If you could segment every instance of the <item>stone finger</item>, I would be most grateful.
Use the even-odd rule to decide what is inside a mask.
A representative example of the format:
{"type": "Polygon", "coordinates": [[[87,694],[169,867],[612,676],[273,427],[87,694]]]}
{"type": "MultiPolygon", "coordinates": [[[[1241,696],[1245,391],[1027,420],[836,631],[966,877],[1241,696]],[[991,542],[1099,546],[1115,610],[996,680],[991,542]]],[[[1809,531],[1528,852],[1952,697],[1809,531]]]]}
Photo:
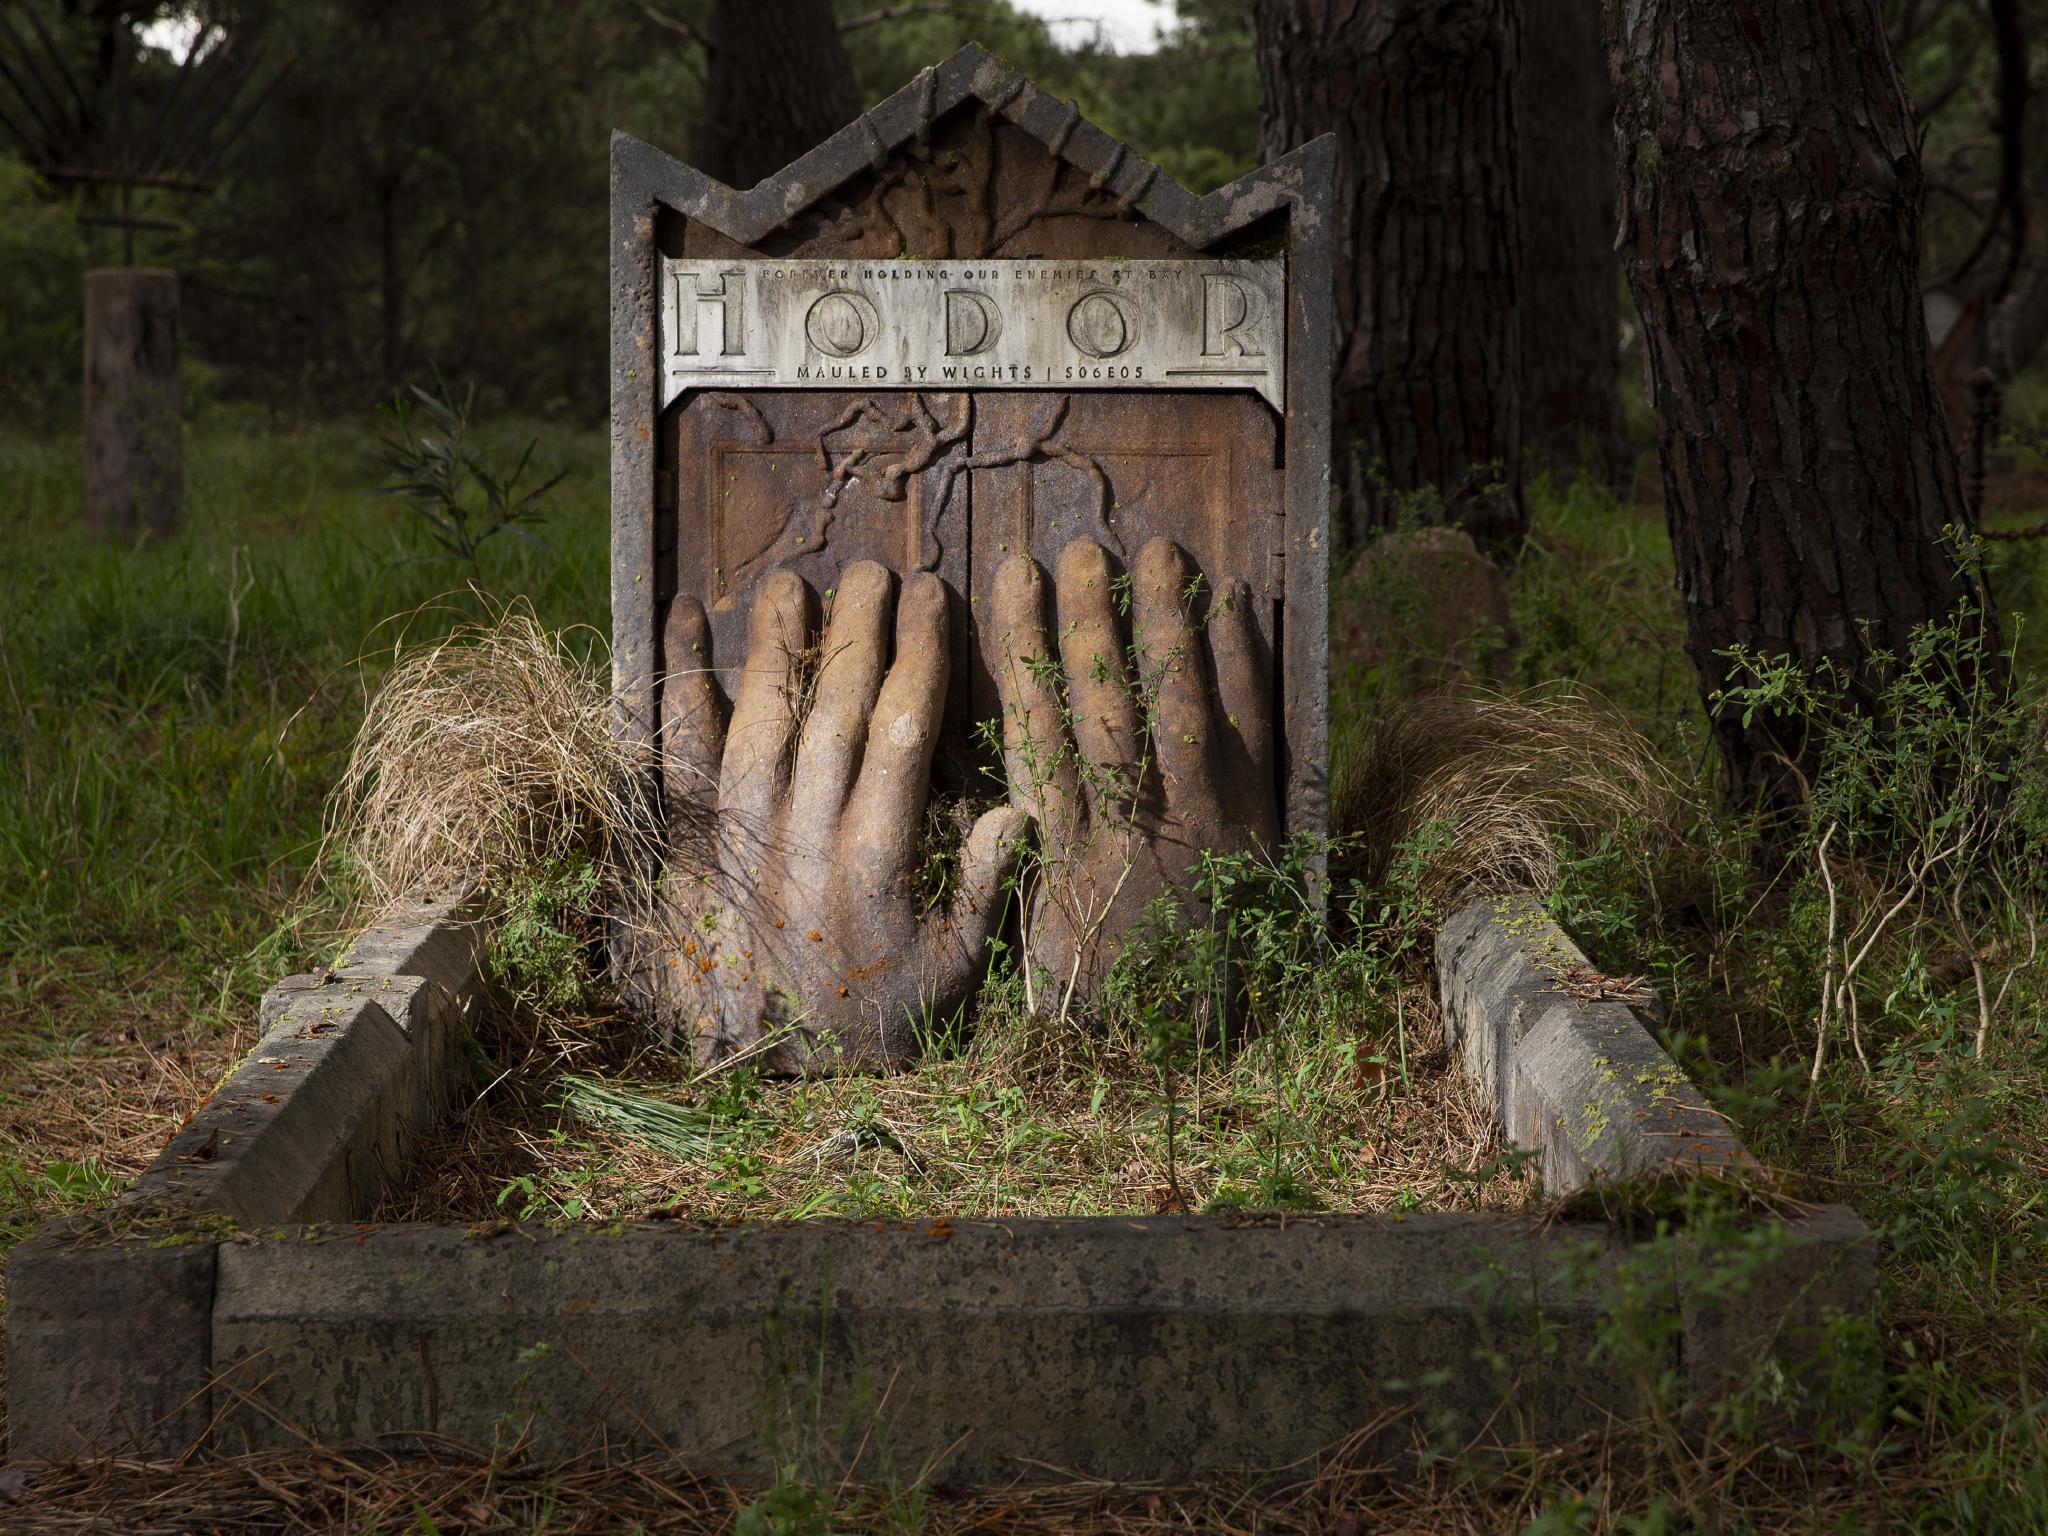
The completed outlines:
{"type": "Polygon", "coordinates": [[[841,815],[859,768],[864,741],[888,657],[894,578],[883,565],[863,560],[845,569],[831,598],[829,615],[820,645],[820,667],[798,746],[790,792],[789,841],[798,860],[829,857],[841,815]]]}
{"type": "Polygon", "coordinates": [[[1130,674],[1124,626],[1117,611],[1116,571],[1106,550],[1092,540],[1080,539],[1068,544],[1059,557],[1056,581],[1060,654],[1084,791],[1093,811],[1115,817],[1127,812],[1143,744],[1139,705],[1130,674]]]}
{"type": "Polygon", "coordinates": [[[1002,919],[1008,901],[1006,887],[1017,868],[1032,823],[1023,811],[1004,805],[983,813],[971,828],[962,852],[958,889],[952,901],[951,922],[977,956],[1002,919]]]}
{"type": "Polygon", "coordinates": [[[1220,759],[1233,765],[1233,777],[1241,778],[1244,794],[1274,794],[1274,760],[1270,661],[1247,584],[1240,579],[1231,583],[1212,606],[1208,629],[1217,687],[1220,759]]]}
{"type": "Polygon", "coordinates": [[[1153,538],[1140,551],[1132,574],[1135,642],[1145,697],[1151,712],[1151,736],[1167,798],[1172,801],[1214,794],[1207,761],[1213,725],[1205,663],[1192,617],[1195,571],[1180,548],[1167,538],[1153,538]]]}
{"type": "Polygon", "coordinates": [[[950,671],[948,595],[943,581],[927,571],[907,580],[897,611],[895,655],[867,725],[864,756],[844,822],[854,877],[871,899],[888,899],[909,875],[922,836],[931,764],[944,712],[950,671]]]}
{"type": "Polygon", "coordinates": [[[810,628],[810,591],[800,576],[779,568],[763,578],[750,613],[747,653],[728,731],[720,782],[720,830],[760,848],[779,836],[810,628]]]}
{"type": "Polygon", "coordinates": [[[1083,829],[1075,754],[1066,722],[1055,668],[1045,636],[1043,578],[1034,560],[1020,553],[1007,558],[997,571],[990,600],[996,631],[992,660],[1003,713],[1003,748],[1010,801],[1037,821],[1048,850],[1056,855],[1071,847],[1083,829]]]}
{"type": "Polygon", "coordinates": [[[724,749],[724,714],[712,666],[710,629],[703,607],[695,598],[679,597],[672,604],[664,629],[665,676],[661,698],[660,756],[665,809],[673,824],[680,818],[715,808],[719,771],[724,749]]]}

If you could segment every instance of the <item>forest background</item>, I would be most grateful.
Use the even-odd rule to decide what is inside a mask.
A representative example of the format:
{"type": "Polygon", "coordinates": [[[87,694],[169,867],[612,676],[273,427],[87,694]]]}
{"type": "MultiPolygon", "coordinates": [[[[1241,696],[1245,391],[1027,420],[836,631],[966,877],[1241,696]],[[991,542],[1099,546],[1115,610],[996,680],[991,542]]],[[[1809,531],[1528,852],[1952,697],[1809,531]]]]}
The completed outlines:
{"type": "MultiPolygon", "coordinates": [[[[146,102],[162,100],[183,46],[201,32],[290,66],[225,162],[217,191],[140,194],[141,261],[177,268],[182,284],[189,525],[178,538],[119,548],[80,526],[80,360],[84,271],[122,259],[105,192],[51,186],[0,149],[0,1246],[46,1215],[105,1204],[252,1041],[254,999],[276,977],[321,958],[318,902],[308,920],[306,873],[367,698],[403,650],[514,599],[585,657],[600,655],[607,608],[606,140],[615,128],[747,185],[968,41],[978,41],[1204,192],[1279,149],[1260,67],[1283,74],[1289,37],[1262,29],[1250,0],[1184,0],[1152,53],[1123,55],[990,0],[23,0],[69,48],[81,81],[103,66],[109,16],[146,102]],[[391,472],[381,409],[414,387],[472,397],[465,429],[485,462],[508,467],[532,443],[535,484],[564,475],[515,536],[452,552],[404,500],[378,495],[391,472]],[[789,58],[851,83],[811,94],[733,63],[800,12],[816,23],[789,58]]],[[[1900,634],[1920,649],[1845,716],[1809,664],[1734,668],[1718,705],[1682,602],[1643,329],[1616,251],[1618,178],[1599,25],[1525,0],[1519,91],[1521,280],[1577,272],[1572,303],[1530,303],[1516,317],[1548,329],[1485,388],[1520,400],[1524,534],[1501,553],[1490,682],[1597,699],[1680,790],[1655,823],[1560,829],[1547,900],[1614,975],[1644,972],[1666,1002],[1665,1040],[1751,1143],[1806,1191],[1855,1203],[1886,1244],[1882,1328],[1842,1335],[1854,1390],[1811,1444],[1782,1444],[1719,1421],[1705,1440],[1531,1449],[1491,1467],[1446,1462],[1431,1496],[1468,1525],[1546,1529],[2048,1529],[2048,1037],[2039,964],[2048,779],[2042,751],[2040,629],[2029,617],[2048,599],[2048,14],[2022,0],[1885,0],[1879,14],[1911,104],[1923,189],[1917,275],[1942,342],[1973,303],[1997,311],[1996,343],[1944,364],[1948,381],[1988,362],[2001,381],[2003,433],[1989,443],[1980,529],[1958,542],[1998,610],[1993,635],[1966,608],[1917,616],[1900,634]],[[1802,792],[1743,783],[1732,721],[1775,719],[1796,738],[1802,792]],[[1547,416],[1524,368],[1567,356],[1589,381],[1547,416]],[[1926,860],[1969,831],[1968,877],[1930,879],[1926,860]],[[1588,105],[1539,129],[1527,103],[1588,105]]],[[[1402,480],[1372,518],[1344,514],[1333,651],[1339,729],[1369,725],[1412,682],[1372,616],[1386,605],[1357,551],[1385,524],[1461,518],[1462,482],[1402,480]]],[[[1333,1485],[1267,1528],[1399,1528],[1391,1490],[1333,1485]]],[[[324,1472],[223,1472],[233,1498],[315,1521],[324,1472]]],[[[633,1214],[588,1167],[519,1173],[544,1212],[585,1201],[600,1214],[633,1214]]],[[[458,1480],[361,1484],[454,1529],[467,1496],[458,1480]]],[[[1389,1033],[1377,1074],[1317,1085],[1306,1121],[1391,1092],[1389,1033]]],[[[109,1518],[168,1484],[84,1478],[62,1495],[109,1518]]],[[[1409,983],[1429,918],[1419,908],[1387,926],[1409,983]]],[[[1909,359],[1930,345],[1908,326],[1841,339],[1909,359]]],[[[1812,6],[1700,0],[1697,13],[1762,15],[1772,27],[1812,6]]],[[[1315,1198],[1309,1161],[1282,1169],[1261,1197],[1315,1198]]],[[[1441,1196],[1437,1170],[1399,1169],[1399,1207],[1441,1196]]],[[[1337,466],[1340,492],[1378,491],[1369,451],[1337,466]]],[[[1174,1522],[1139,1496],[1113,1513],[1135,1530],[1174,1522]]],[[[1344,125],[1370,155],[1400,156],[1366,117],[1344,125]]],[[[1275,0],[1263,15],[1395,11],[1275,0]]],[[[1970,443],[1966,403],[1949,421],[1950,474],[1970,443]]],[[[1724,187],[1730,203],[1768,201],[1768,175],[1724,187]]],[[[887,1189],[851,1190],[837,1209],[886,1209],[887,1189]]],[[[1218,1529],[1243,1515],[1225,1489],[1205,1509],[1218,1529]]]]}

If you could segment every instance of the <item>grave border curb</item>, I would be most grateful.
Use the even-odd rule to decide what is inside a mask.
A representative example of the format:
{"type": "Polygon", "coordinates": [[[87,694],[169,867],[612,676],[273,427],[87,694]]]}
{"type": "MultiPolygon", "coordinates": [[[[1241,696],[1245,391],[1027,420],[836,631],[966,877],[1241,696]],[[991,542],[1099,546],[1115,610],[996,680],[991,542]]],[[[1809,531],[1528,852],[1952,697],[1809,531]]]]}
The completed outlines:
{"type": "Polygon", "coordinates": [[[1521,892],[1468,900],[1437,932],[1435,956],[1447,1045],[1490,1102],[1510,1143],[1540,1155],[1546,1192],[1561,1197],[1591,1185],[1660,1177],[1741,1176],[1761,1171],[1734,1131],[1645,1027],[1643,1015],[1657,1006],[1641,981],[1604,977],[1531,893],[1521,892]]]}
{"type": "MultiPolygon", "coordinates": [[[[290,1424],[342,1442],[400,1444],[422,1432],[485,1443],[508,1401],[575,1403],[536,1443],[560,1456],[639,1445],[687,1452],[693,1468],[743,1479],[775,1475],[761,1416],[786,1386],[774,1339],[803,1338],[834,1412],[855,1413],[878,1378],[922,1383],[908,1409],[892,1410],[892,1442],[917,1463],[946,1452],[963,1423],[979,1433],[947,1463],[947,1481],[986,1484],[1046,1475],[1053,1465],[1109,1478],[1172,1481],[1279,1466],[1308,1468],[1361,1424],[1380,1428],[1350,1452],[1401,1458],[1425,1419],[1477,1428],[1509,1400],[1477,1361],[1493,1350],[1535,1374],[1515,1389],[1513,1411],[1549,1434],[1585,1430],[1622,1400],[1627,1383],[1589,1358],[1605,1310],[1598,1282],[1650,1240],[1666,1266],[1691,1250],[1649,1221],[1599,1219],[1596,1201],[1510,1214],[1086,1217],[1001,1221],[405,1225],[368,1221],[376,1184],[396,1171],[416,1130],[451,1101],[463,1003],[478,996],[480,926],[456,900],[404,915],[366,932],[334,971],[283,981],[263,1003],[272,1031],[128,1197],[99,1217],[46,1226],[9,1260],[8,1358],[12,1460],[51,1461],[125,1452],[155,1460],[297,1441],[290,1424]],[[258,1138],[204,1164],[244,1162],[244,1178],[175,1179],[216,1126],[227,1136],[249,1070],[291,1077],[307,1089],[300,1114],[353,1116],[324,1135],[258,1138]],[[317,1076],[341,1060],[323,1043],[312,1070],[278,1070],[277,1036],[323,1018],[368,1061],[412,1063],[353,1096],[322,1091],[317,1076]],[[1549,1367],[1514,1342],[1532,1323],[1566,1342],[1549,1367]],[[307,1175],[306,1147],[327,1149],[326,1174],[367,1166],[374,1178],[307,1175]],[[344,1219],[312,1224],[293,1214],[322,1201],[344,1219]],[[386,1150],[363,1165],[364,1127],[376,1127],[386,1150]]],[[[1800,1363],[1823,1355],[1837,1315],[1867,1316],[1877,1300],[1876,1240],[1847,1207],[1778,1207],[1751,1227],[1766,1249],[1748,1292],[1681,1283],[1672,1363],[1694,1397],[1722,1393],[1768,1355],[1800,1363]]],[[[1618,1029],[1614,1013],[1555,990],[1562,932],[1495,903],[1456,916],[1440,943],[1447,1016],[1498,1004],[1487,1035],[1516,1049],[1562,1006],[1618,1029]]],[[[1592,1183],[1625,1212],[1639,1181],[1592,1183]]],[[[1697,1173],[1696,1163],[1666,1159],[1636,1174],[1697,1173]]]]}

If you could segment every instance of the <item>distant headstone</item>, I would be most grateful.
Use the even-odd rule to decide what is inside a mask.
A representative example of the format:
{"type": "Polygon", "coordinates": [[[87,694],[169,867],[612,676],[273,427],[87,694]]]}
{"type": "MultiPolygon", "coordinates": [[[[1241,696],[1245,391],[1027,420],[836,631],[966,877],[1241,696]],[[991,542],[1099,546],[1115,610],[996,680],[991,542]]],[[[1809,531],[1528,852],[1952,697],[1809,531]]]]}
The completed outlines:
{"type": "Polygon", "coordinates": [[[167,269],[122,267],[89,271],[86,276],[84,391],[85,439],[85,521],[92,533],[126,542],[143,533],[163,537],[178,532],[184,520],[179,360],[179,302],[177,274],[167,269]]]}
{"type": "Polygon", "coordinates": [[[734,191],[624,134],[612,142],[613,648],[624,730],[651,742],[665,670],[664,620],[678,593],[701,599],[711,619],[713,663],[731,692],[754,588],[772,567],[790,565],[822,593],[851,561],[874,558],[901,574],[935,570],[958,592],[952,690],[939,771],[958,778],[984,767],[971,726],[999,714],[987,627],[994,572],[1008,554],[1027,550],[1049,571],[1072,538],[1090,536],[1127,561],[1154,535],[1177,540],[1214,587],[1244,578],[1272,655],[1284,743],[1275,788],[1289,831],[1325,830],[1328,441],[1333,238],[1325,217],[1334,160],[1325,140],[1200,198],[979,48],[969,46],[752,191],[734,191]]]}
{"type": "Polygon", "coordinates": [[[1514,638],[1507,583],[1502,570],[1479,551],[1470,534],[1462,529],[1437,526],[1386,531],[1367,546],[1344,580],[1337,597],[1336,630],[1341,662],[1391,672],[1408,689],[1424,690],[1475,683],[1506,684],[1514,638]]]}

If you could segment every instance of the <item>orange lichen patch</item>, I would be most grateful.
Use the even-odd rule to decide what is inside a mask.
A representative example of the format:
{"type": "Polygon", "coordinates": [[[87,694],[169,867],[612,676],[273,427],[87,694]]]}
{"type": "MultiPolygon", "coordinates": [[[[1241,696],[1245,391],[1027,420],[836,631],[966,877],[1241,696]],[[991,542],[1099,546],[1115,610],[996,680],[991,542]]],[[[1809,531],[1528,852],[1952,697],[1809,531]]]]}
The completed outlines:
{"type": "Polygon", "coordinates": [[[854,968],[847,973],[851,981],[865,981],[892,968],[895,962],[887,958],[883,958],[867,966],[854,968]]]}

